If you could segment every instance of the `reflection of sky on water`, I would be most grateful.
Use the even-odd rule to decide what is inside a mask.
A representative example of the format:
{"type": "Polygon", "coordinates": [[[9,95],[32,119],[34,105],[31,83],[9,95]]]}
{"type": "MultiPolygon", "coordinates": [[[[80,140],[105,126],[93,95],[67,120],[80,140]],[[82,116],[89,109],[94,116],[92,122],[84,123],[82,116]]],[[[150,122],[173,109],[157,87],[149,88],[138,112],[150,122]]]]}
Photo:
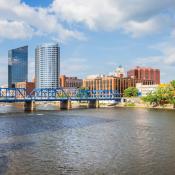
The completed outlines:
{"type": "Polygon", "coordinates": [[[0,126],[1,130],[0,134],[0,138],[6,137],[26,135],[36,133],[48,131],[54,131],[65,128],[80,128],[85,127],[90,125],[94,125],[108,122],[112,122],[112,120],[108,119],[104,119],[95,117],[91,118],[92,117],[83,117],[79,116],[77,117],[69,115],[68,117],[62,116],[62,115],[58,117],[56,114],[49,113],[44,114],[44,111],[43,114],[41,113],[25,114],[31,117],[23,117],[23,114],[16,114],[15,113],[13,117],[7,119],[6,117],[1,118],[0,126]]]}
{"type": "Polygon", "coordinates": [[[0,165],[4,168],[0,170],[0,174],[17,175],[36,175],[40,174],[44,175],[71,174],[100,174],[110,175],[113,174],[175,174],[175,146],[175,132],[174,128],[175,124],[174,111],[158,111],[142,109],[112,108],[108,109],[90,109],[63,111],[42,111],[34,113],[27,113],[1,114],[0,121],[0,165]]]}
{"type": "Polygon", "coordinates": [[[18,107],[18,108],[9,103],[10,104],[0,104],[0,113],[4,113],[17,112],[21,112],[24,110],[20,107],[18,107]]]}

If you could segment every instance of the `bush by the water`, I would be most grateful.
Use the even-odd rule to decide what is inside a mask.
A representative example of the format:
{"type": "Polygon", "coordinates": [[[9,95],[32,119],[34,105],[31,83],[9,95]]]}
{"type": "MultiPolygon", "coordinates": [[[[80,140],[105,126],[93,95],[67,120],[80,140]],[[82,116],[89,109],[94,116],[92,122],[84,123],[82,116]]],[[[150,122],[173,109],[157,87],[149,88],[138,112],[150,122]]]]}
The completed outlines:
{"type": "Polygon", "coordinates": [[[162,106],[166,104],[173,104],[175,107],[175,80],[173,80],[169,85],[161,87],[158,87],[156,91],[148,94],[147,96],[142,98],[144,100],[142,101],[149,102],[151,105],[156,106],[160,106],[158,105],[162,106]]]}
{"type": "Polygon", "coordinates": [[[124,90],[124,96],[127,97],[137,97],[138,95],[138,89],[134,87],[130,87],[124,90]]]}

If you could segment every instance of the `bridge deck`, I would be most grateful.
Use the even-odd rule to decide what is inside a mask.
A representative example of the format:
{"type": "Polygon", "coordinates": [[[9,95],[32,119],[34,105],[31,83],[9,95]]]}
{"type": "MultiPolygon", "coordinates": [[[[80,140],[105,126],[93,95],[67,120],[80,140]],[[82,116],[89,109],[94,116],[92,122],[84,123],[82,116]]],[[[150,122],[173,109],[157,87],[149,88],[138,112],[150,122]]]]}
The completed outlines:
{"type": "Polygon", "coordinates": [[[57,99],[51,98],[37,98],[33,99],[29,98],[23,99],[7,98],[9,99],[0,99],[0,102],[3,103],[12,103],[19,102],[17,103],[24,102],[33,102],[31,101],[38,102],[58,102],[70,100],[71,101],[92,101],[96,100],[103,101],[121,101],[121,98],[55,98],[57,99]]]}
{"type": "Polygon", "coordinates": [[[39,89],[33,89],[33,91],[29,94],[28,94],[26,89],[24,88],[0,88],[0,102],[8,103],[19,102],[31,102],[33,101],[37,102],[46,101],[44,102],[51,101],[55,102],[58,101],[65,101],[69,100],[74,101],[86,101],[101,100],[105,101],[109,100],[120,101],[121,99],[120,95],[117,91],[99,90],[92,91],[90,90],[83,90],[79,89],[75,90],[69,90],[65,91],[65,90],[61,88],[49,89],[51,88],[39,89]]]}

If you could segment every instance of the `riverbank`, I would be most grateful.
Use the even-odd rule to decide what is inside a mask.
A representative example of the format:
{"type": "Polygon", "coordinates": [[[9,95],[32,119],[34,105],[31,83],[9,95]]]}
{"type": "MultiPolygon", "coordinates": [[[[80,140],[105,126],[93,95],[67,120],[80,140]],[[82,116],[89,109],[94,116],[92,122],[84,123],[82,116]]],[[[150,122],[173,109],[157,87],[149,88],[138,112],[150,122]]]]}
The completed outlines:
{"type": "Polygon", "coordinates": [[[125,108],[139,108],[152,109],[162,109],[175,110],[175,108],[172,107],[174,106],[163,106],[165,107],[159,106],[156,107],[148,106],[134,105],[117,105],[114,107],[125,108]]]}
{"type": "MultiPolygon", "coordinates": [[[[154,107],[148,103],[143,102],[141,99],[142,98],[129,98],[124,102],[120,103],[108,102],[109,103],[101,101],[100,104],[100,108],[137,108],[154,109],[163,109],[167,110],[167,109],[171,110],[175,110],[174,106],[169,104],[162,106],[158,106],[154,107]]],[[[5,103],[0,105],[0,112],[4,113],[7,112],[11,111],[14,112],[22,112],[23,110],[23,104],[21,103],[14,104],[16,103],[8,104],[5,103]]],[[[37,103],[36,107],[38,108],[36,109],[40,111],[45,110],[60,110],[59,104],[58,102],[52,103],[47,103],[41,102],[43,103],[37,103]]],[[[72,102],[72,109],[84,109],[88,108],[88,103],[86,102],[79,103],[77,102],[72,102]]]]}
{"type": "Polygon", "coordinates": [[[167,104],[160,106],[161,105],[157,106],[154,106],[150,104],[145,102],[139,97],[135,98],[127,98],[126,97],[125,102],[117,104],[116,107],[125,107],[140,108],[155,109],[166,109],[175,110],[174,105],[172,104],[167,104]]]}

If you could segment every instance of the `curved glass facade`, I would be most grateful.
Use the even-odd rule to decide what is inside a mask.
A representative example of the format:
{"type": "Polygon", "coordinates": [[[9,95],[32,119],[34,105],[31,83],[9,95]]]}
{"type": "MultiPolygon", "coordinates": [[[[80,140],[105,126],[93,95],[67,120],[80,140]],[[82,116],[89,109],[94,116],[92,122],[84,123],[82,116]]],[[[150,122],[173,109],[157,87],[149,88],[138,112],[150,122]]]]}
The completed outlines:
{"type": "Polygon", "coordinates": [[[20,82],[28,81],[28,46],[23,46],[25,47],[16,48],[18,49],[13,49],[8,51],[8,87],[14,87],[15,85],[15,83],[20,82]]]}
{"type": "Polygon", "coordinates": [[[45,44],[38,46],[35,50],[35,70],[36,84],[36,88],[57,88],[59,87],[59,83],[60,65],[60,47],[57,45],[59,44],[45,44]]]}

